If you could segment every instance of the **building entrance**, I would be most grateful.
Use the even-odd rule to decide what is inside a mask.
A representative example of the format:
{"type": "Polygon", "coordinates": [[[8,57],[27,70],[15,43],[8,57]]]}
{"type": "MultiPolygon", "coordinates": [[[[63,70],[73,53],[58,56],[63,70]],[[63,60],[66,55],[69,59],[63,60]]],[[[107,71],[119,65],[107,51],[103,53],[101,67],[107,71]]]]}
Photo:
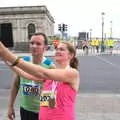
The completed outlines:
{"type": "Polygon", "coordinates": [[[3,23],[1,24],[0,25],[0,40],[3,42],[6,47],[13,47],[13,38],[12,25],[11,23],[3,23]]]}

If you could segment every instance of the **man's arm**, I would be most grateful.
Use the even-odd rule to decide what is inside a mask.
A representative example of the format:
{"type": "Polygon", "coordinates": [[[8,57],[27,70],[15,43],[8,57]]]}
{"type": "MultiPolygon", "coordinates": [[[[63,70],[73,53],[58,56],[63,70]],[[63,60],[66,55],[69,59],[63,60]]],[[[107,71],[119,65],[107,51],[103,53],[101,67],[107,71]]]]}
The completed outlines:
{"type": "Polygon", "coordinates": [[[8,118],[11,120],[13,120],[15,117],[14,105],[17,94],[18,94],[20,82],[19,77],[17,74],[15,74],[12,85],[11,84],[10,94],[8,102],[8,118]]]}

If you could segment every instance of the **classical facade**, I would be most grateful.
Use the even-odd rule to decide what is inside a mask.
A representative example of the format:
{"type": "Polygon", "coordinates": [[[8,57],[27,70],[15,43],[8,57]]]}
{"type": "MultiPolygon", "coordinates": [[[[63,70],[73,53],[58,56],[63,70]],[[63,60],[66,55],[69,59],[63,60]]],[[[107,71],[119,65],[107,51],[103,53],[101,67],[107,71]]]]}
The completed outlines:
{"type": "Polygon", "coordinates": [[[54,19],[51,15],[46,6],[25,6],[21,7],[1,7],[0,10],[0,38],[6,46],[10,47],[19,48],[20,50],[20,45],[22,45],[25,47],[26,44],[28,43],[31,33],[40,32],[42,32],[49,36],[53,36],[54,34],[54,19]]]}

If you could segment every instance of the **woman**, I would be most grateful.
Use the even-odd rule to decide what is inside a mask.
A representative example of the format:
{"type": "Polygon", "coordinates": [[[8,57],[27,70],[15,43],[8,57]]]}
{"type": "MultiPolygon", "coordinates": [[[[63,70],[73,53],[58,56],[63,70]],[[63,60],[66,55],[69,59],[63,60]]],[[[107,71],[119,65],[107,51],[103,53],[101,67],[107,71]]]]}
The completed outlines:
{"type": "MultiPolygon", "coordinates": [[[[80,79],[79,76],[79,72],[77,69],[78,62],[76,56],[75,50],[71,44],[66,42],[61,42],[58,46],[57,50],[56,48],[55,59],[57,64],[57,68],[55,69],[48,69],[35,65],[31,63],[26,62],[18,58],[7,49],[6,49],[2,43],[0,43],[0,55],[6,60],[12,64],[11,66],[16,66],[26,72],[26,74],[27,78],[30,74],[30,76],[36,76],[34,77],[37,78],[43,78],[40,80],[44,79],[45,83],[44,82],[43,90],[40,97],[41,105],[39,119],[42,120],[75,120],[75,109],[74,111],[76,96],[79,86],[80,79]]],[[[37,79],[35,79],[36,80],[37,82],[37,79]]]]}

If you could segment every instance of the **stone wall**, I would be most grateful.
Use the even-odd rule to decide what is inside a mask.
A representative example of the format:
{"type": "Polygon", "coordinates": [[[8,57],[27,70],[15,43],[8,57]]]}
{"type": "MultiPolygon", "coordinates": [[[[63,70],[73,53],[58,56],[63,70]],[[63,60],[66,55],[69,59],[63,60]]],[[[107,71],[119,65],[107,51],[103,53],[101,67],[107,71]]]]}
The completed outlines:
{"type": "Polygon", "coordinates": [[[12,29],[14,45],[14,49],[17,50],[27,50],[28,47],[26,47],[28,43],[29,39],[28,38],[28,25],[30,24],[34,24],[35,26],[36,32],[42,32],[49,36],[54,36],[54,19],[51,15],[46,6],[24,6],[22,7],[0,7],[0,24],[5,23],[11,23],[12,25],[12,29]],[[21,46],[23,47],[20,47],[21,46]]]}

